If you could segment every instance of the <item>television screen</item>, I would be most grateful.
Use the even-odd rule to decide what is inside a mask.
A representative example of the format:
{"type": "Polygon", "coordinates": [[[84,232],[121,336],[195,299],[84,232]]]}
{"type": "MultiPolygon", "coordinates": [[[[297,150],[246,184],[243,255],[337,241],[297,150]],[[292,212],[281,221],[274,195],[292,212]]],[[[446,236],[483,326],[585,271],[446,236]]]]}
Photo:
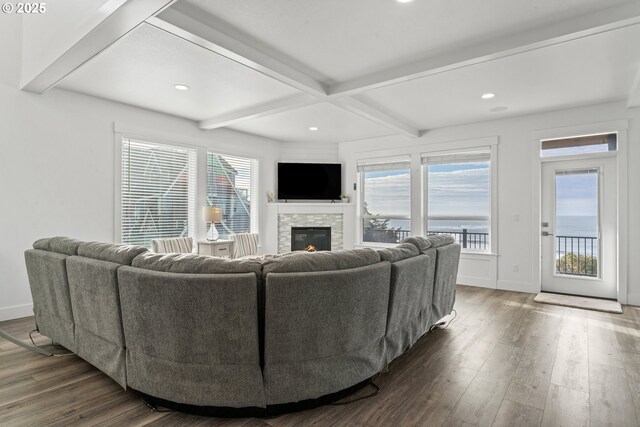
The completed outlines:
{"type": "Polygon", "coordinates": [[[278,199],[283,200],[339,200],[341,192],[341,164],[299,163],[278,163],[278,199]]]}

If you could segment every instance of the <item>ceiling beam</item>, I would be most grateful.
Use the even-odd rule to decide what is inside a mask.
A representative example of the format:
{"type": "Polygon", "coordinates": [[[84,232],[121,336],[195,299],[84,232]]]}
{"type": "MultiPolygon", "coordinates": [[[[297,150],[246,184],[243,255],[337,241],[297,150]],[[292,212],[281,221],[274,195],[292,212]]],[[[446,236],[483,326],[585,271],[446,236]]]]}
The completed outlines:
{"type": "Polygon", "coordinates": [[[420,61],[333,85],[329,89],[329,95],[333,97],[351,96],[371,90],[444,72],[559,44],[640,23],[640,2],[636,1],[618,6],[595,12],[542,27],[459,49],[448,53],[426,58],[420,61]]]}
{"type": "MultiPolygon", "coordinates": [[[[259,105],[199,122],[200,129],[214,129],[239,123],[246,120],[259,118],[288,111],[328,100],[326,89],[322,84],[305,74],[270,55],[266,54],[239,40],[237,36],[231,36],[211,27],[182,11],[172,8],[165,11],[161,15],[148,19],[147,23],[226,58],[277,80],[301,91],[302,94],[259,105]]],[[[355,99],[345,99],[330,103],[410,137],[415,138],[420,136],[420,131],[387,114],[377,110],[373,107],[355,99]]]]}
{"type": "Polygon", "coordinates": [[[27,76],[22,76],[21,89],[37,93],[41,93],[52,87],[62,79],[69,74],[132,30],[147,19],[173,4],[177,0],[108,0],[93,17],[75,31],[73,35],[64,42],[52,48],[59,48],[61,53],[51,62],[27,76]]]}
{"type": "Polygon", "coordinates": [[[304,94],[300,94],[278,100],[250,107],[242,110],[198,122],[200,129],[209,130],[233,125],[247,120],[259,118],[284,112],[321,102],[317,99],[304,94]]]}
{"type": "Polygon", "coordinates": [[[395,131],[410,138],[418,138],[424,133],[410,126],[398,119],[389,115],[358,99],[351,97],[343,97],[330,100],[331,103],[353,113],[370,120],[395,131]]]}
{"type": "Polygon", "coordinates": [[[239,40],[221,32],[180,11],[171,8],[165,11],[161,17],[153,17],[147,20],[147,23],[197,45],[226,58],[284,83],[310,95],[317,96],[326,96],[326,89],[322,84],[303,73],[270,55],[266,54],[239,40]]]}

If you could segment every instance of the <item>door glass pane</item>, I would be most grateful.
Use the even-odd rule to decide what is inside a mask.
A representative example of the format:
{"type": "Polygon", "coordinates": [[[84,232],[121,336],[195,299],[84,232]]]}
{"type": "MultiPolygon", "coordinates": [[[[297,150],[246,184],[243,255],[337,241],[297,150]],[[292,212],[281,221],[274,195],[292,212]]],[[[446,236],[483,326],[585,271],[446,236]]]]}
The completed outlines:
{"type": "Polygon", "coordinates": [[[598,277],[598,251],[599,247],[598,218],[598,177],[599,173],[598,169],[588,169],[584,170],[556,171],[556,221],[555,252],[556,274],[593,277],[598,277]]]}

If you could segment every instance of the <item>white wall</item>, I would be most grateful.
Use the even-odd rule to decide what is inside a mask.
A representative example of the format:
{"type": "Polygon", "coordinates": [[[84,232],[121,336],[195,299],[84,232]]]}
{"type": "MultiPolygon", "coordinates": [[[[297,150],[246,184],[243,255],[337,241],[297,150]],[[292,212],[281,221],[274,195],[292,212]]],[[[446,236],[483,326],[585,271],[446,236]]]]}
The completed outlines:
{"type": "MultiPolygon", "coordinates": [[[[391,148],[410,151],[436,144],[487,137],[498,137],[498,233],[497,288],[536,293],[539,289],[535,273],[537,253],[533,243],[534,218],[536,217],[532,211],[534,198],[533,191],[534,164],[532,160],[532,136],[535,131],[625,119],[629,120],[628,141],[628,162],[629,166],[628,187],[629,248],[628,253],[628,302],[640,306],[640,264],[634,261],[640,258],[640,247],[632,242],[640,242],[640,193],[637,188],[640,181],[640,168],[634,166],[640,164],[640,108],[627,109],[623,102],[571,109],[486,122],[443,128],[430,131],[416,141],[401,137],[387,137],[340,144],[339,153],[340,161],[346,164],[347,174],[344,182],[348,185],[356,180],[355,158],[366,157],[368,153],[391,148]],[[513,272],[513,265],[519,265],[519,272],[513,272]],[[514,215],[519,215],[519,222],[514,222],[514,215]]],[[[466,274],[472,273],[468,265],[464,265],[466,274]]]]}
{"type": "MultiPolygon", "coordinates": [[[[29,248],[34,240],[48,236],[63,235],[85,240],[114,241],[115,156],[114,123],[139,135],[203,147],[220,152],[254,157],[261,159],[259,199],[261,211],[267,203],[262,190],[274,187],[274,168],[279,156],[280,142],[228,130],[202,131],[191,121],[61,90],[52,90],[42,95],[19,91],[20,67],[20,19],[0,15],[0,128],[1,134],[0,179],[2,202],[0,221],[0,320],[31,315],[31,297],[24,265],[23,251],[29,248]]],[[[198,234],[203,235],[205,224],[197,220],[198,234]]],[[[263,219],[261,228],[268,226],[263,219]]]]}
{"type": "Polygon", "coordinates": [[[301,162],[334,163],[339,162],[338,144],[325,144],[303,143],[283,143],[282,146],[280,156],[280,161],[287,162],[301,162]]]}

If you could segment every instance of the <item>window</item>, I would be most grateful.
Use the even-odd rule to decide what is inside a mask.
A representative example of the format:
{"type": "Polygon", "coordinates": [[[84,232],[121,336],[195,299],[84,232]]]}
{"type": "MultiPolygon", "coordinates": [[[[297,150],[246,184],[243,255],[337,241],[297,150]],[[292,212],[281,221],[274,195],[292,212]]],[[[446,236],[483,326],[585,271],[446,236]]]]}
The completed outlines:
{"type": "Polygon", "coordinates": [[[427,172],[427,213],[426,226],[427,234],[452,234],[466,251],[490,251],[491,210],[490,191],[490,153],[487,148],[487,152],[465,152],[436,155],[423,155],[422,162],[427,172]]]}
{"type": "Polygon", "coordinates": [[[194,235],[195,205],[195,185],[196,151],[188,148],[158,144],[128,139],[122,139],[121,176],[121,242],[149,247],[152,239],[190,236],[194,235]]]}
{"type": "Polygon", "coordinates": [[[222,221],[216,225],[221,238],[227,238],[229,234],[251,232],[257,222],[255,218],[257,209],[252,208],[253,195],[255,194],[257,170],[257,160],[212,153],[207,153],[207,205],[220,207],[222,212],[222,221]]]}
{"type": "Polygon", "coordinates": [[[581,154],[588,154],[608,152],[617,150],[617,133],[611,133],[605,134],[576,137],[541,141],[540,154],[541,157],[550,157],[581,154]]]}
{"type": "Polygon", "coordinates": [[[396,243],[411,234],[411,192],[410,163],[406,161],[381,164],[363,164],[359,165],[361,196],[362,241],[377,243],[396,243]]]}

